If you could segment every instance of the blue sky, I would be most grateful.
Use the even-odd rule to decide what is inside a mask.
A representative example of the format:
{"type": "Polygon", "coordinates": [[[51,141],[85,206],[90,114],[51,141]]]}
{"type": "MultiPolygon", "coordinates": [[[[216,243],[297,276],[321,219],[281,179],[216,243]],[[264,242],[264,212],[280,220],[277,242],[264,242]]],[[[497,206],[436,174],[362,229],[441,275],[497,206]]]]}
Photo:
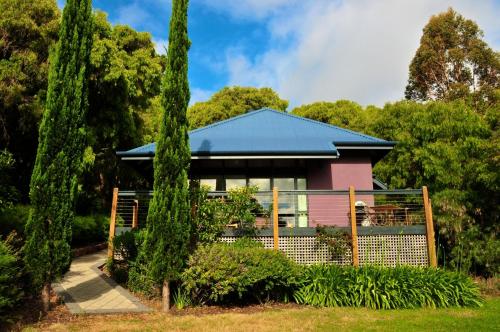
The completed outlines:
{"type": "MultiPolygon", "coordinates": [[[[485,33],[485,39],[497,52],[500,47],[500,0],[377,0],[191,0],[189,10],[189,33],[191,41],[189,76],[193,102],[205,100],[214,92],[228,85],[237,85],[261,87],[268,86],[276,90],[282,98],[290,100],[291,107],[316,101],[334,101],[340,99],[350,99],[365,105],[371,104],[380,105],[403,98],[409,64],[418,46],[422,28],[431,16],[452,7],[466,17],[475,20],[485,33]]],[[[167,45],[171,0],[93,0],[94,8],[107,12],[111,22],[115,24],[128,24],[137,30],[151,32],[159,52],[167,45]]],[[[60,7],[65,0],[58,0],[60,7]]]]}

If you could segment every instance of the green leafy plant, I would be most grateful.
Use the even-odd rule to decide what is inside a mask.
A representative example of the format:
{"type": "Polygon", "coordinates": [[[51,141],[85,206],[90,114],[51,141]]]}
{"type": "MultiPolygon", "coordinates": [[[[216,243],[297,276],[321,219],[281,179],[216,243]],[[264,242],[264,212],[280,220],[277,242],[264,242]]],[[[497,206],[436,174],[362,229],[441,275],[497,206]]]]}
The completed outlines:
{"type": "Polygon", "coordinates": [[[117,283],[127,283],[130,269],[133,265],[138,255],[138,250],[144,239],[144,230],[132,230],[113,237],[113,257],[107,261],[107,269],[117,283]]]}
{"type": "Polygon", "coordinates": [[[231,189],[228,192],[227,203],[228,224],[238,224],[240,230],[243,235],[253,235],[255,232],[255,226],[256,214],[263,212],[263,208],[257,201],[254,196],[258,189],[256,186],[249,186],[247,187],[243,187],[231,189]]]}
{"type": "Polygon", "coordinates": [[[14,205],[8,208],[7,208],[0,213],[0,223],[2,226],[0,229],[0,235],[5,236],[9,235],[13,230],[22,237],[24,235],[24,231],[25,225],[29,217],[30,210],[30,206],[20,205],[14,205]]]}
{"type": "Polygon", "coordinates": [[[293,290],[299,286],[301,269],[298,265],[289,259],[281,252],[263,248],[262,243],[258,243],[249,239],[241,239],[232,244],[224,243],[217,243],[200,246],[190,257],[187,268],[182,275],[182,285],[195,301],[201,304],[210,303],[264,302],[271,300],[285,300],[291,297],[293,290]]]}
{"type": "Polygon", "coordinates": [[[352,244],[352,240],[350,234],[343,230],[341,230],[334,226],[325,226],[317,225],[316,230],[316,240],[319,242],[317,243],[326,245],[331,255],[335,258],[342,258],[346,256],[350,251],[352,244]]]}
{"type": "Polygon", "coordinates": [[[20,260],[15,254],[11,247],[4,242],[0,240],[0,322],[7,320],[9,311],[21,300],[23,294],[21,285],[19,283],[19,279],[21,276],[20,260]]]}
{"type": "Polygon", "coordinates": [[[211,243],[216,241],[223,234],[225,226],[228,224],[228,219],[225,201],[221,198],[208,198],[209,188],[210,187],[204,186],[199,187],[196,185],[190,187],[190,192],[192,204],[194,208],[191,220],[192,220],[192,244],[194,248],[199,243],[211,243]]]}
{"type": "Polygon", "coordinates": [[[237,233],[241,236],[251,236],[255,235],[255,225],[256,215],[267,215],[268,213],[257,201],[254,196],[258,189],[254,186],[237,188],[229,190],[227,197],[221,198],[213,198],[209,197],[209,188],[203,187],[191,189],[191,200],[195,208],[192,217],[192,236],[193,248],[196,244],[211,243],[217,241],[223,233],[226,226],[232,224],[237,226],[237,233]]]}
{"type": "Polygon", "coordinates": [[[188,292],[186,292],[180,285],[176,290],[173,295],[173,302],[177,309],[181,310],[187,307],[192,305],[192,302],[188,292]]]}
{"type": "Polygon", "coordinates": [[[16,188],[12,185],[11,173],[13,172],[15,162],[13,157],[11,153],[6,150],[0,150],[0,183],[2,184],[0,187],[0,214],[7,208],[11,207],[13,202],[18,198],[18,192],[16,188]]]}
{"type": "Polygon", "coordinates": [[[414,308],[421,307],[450,307],[454,306],[467,307],[481,306],[482,302],[478,286],[468,276],[458,273],[438,269],[403,266],[389,268],[366,266],[361,268],[349,267],[341,267],[334,265],[318,265],[309,267],[305,273],[302,287],[293,294],[297,303],[324,307],[347,306],[380,309],[414,308]]]}
{"type": "Polygon", "coordinates": [[[109,217],[102,215],[91,215],[87,216],[75,216],[74,221],[72,228],[72,246],[82,246],[101,242],[105,242],[108,236],[109,228],[109,217]]]}

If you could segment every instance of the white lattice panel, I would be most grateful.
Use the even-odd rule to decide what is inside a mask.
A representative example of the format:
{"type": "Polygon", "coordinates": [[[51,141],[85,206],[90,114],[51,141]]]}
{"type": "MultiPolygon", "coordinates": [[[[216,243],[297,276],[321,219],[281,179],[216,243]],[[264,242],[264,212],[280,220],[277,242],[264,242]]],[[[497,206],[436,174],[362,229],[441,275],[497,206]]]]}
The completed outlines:
{"type": "MultiPolygon", "coordinates": [[[[395,266],[399,264],[403,264],[417,266],[428,266],[426,235],[370,235],[368,236],[358,236],[359,260],[361,265],[365,265],[370,264],[374,265],[395,266]]],[[[332,257],[325,245],[319,244],[314,236],[298,236],[294,237],[279,237],[279,249],[287,254],[287,256],[300,264],[331,263],[343,265],[351,264],[351,253],[349,252],[344,258],[340,257],[332,257]]],[[[273,237],[257,237],[256,240],[261,241],[266,249],[273,249],[273,237]]],[[[221,241],[230,243],[235,241],[237,237],[222,237],[221,241]]]]}
{"type": "MultiPolygon", "coordinates": [[[[307,265],[319,263],[334,263],[344,265],[351,264],[351,253],[349,252],[344,258],[340,257],[332,257],[328,250],[326,245],[317,243],[316,237],[310,236],[297,236],[295,237],[279,237],[279,250],[283,251],[290,258],[298,263],[307,265]]],[[[274,245],[273,237],[267,237],[256,237],[255,239],[262,242],[265,248],[272,249],[274,245]]],[[[231,243],[235,241],[237,237],[222,237],[220,241],[231,243]]]]}
{"type": "Polygon", "coordinates": [[[425,235],[402,235],[380,235],[358,236],[359,259],[360,265],[365,265],[369,264],[374,265],[394,266],[399,265],[428,266],[427,244],[425,235]]]}

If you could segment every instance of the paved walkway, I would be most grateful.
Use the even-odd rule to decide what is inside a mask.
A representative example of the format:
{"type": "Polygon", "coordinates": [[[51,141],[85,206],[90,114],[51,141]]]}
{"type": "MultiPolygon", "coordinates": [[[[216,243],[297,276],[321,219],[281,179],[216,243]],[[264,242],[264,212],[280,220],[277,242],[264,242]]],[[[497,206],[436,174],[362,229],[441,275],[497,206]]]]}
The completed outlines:
{"type": "Polygon", "coordinates": [[[97,253],[84,256],[74,259],[68,272],[64,276],[60,283],[53,284],[53,288],[63,300],[71,313],[78,314],[91,314],[117,313],[136,312],[146,312],[151,310],[146,307],[126,290],[104,274],[97,268],[105,263],[107,251],[104,250],[97,253]]]}

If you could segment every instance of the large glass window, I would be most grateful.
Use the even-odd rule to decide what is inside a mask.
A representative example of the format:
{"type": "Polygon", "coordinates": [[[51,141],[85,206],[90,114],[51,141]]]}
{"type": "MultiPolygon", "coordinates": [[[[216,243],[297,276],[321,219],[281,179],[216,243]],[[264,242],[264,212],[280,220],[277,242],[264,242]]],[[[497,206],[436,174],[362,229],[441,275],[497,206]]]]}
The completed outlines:
{"type": "Polygon", "coordinates": [[[269,178],[250,178],[249,181],[249,186],[257,186],[259,191],[267,191],[271,190],[271,179],[269,178]]]}
{"type": "Polygon", "coordinates": [[[226,178],[225,183],[226,190],[228,190],[246,186],[246,178],[237,177],[239,178],[234,177],[236,178],[226,178]]]}
{"type": "Polygon", "coordinates": [[[217,180],[215,179],[200,179],[200,186],[204,186],[209,187],[209,191],[216,191],[217,180]]]}
{"type": "Polygon", "coordinates": [[[306,190],[306,179],[304,178],[297,178],[297,190],[306,190]]]}
{"type": "Polygon", "coordinates": [[[273,186],[278,188],[278,190],[294,190],[295,188],[295,183],[294,178],[274,178],[274,182],[273,186]]]}
{"type": "MultiPolygon", "coordinates": [[[[225,191],[246,186],[257,186],[259,191],[271,191],[273,187],[277,187],[280,192],[278,205],[279,223],[280,227],[308,227],[308,202],[307,195],[294,193],[293,192],[287,193],[281,191],[306,190],[307,188],[306,179],[302,177],[298,178],[294,177],[277,177],[273,178],[264,176],[248,177],[241,175],[230,175],[224,178],[225,191]]],[[[255,195],[258,202],[266,209],[272,205],[272,193],[261,193],[255,195]]],[[[200,183],[208,185],[212,188],[216,187],[216,179],[202,179],[200,183]]]]}

